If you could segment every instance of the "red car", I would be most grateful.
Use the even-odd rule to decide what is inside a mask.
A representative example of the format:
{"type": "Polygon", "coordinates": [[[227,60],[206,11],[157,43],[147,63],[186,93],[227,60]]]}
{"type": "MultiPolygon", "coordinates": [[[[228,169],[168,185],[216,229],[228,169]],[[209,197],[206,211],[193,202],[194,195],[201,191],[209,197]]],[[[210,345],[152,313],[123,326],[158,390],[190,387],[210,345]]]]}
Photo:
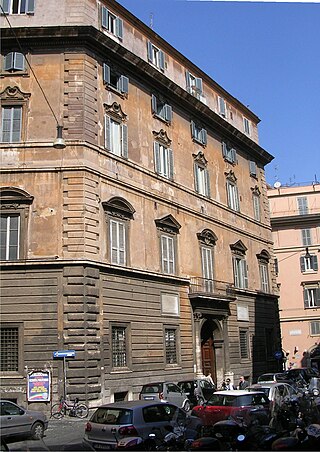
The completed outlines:
{"type": "Polygon", "coordinates": [[[270,413],[269,408],[270,402],[267,396],[262,392],[251,392],[244,390],[226,390],[224,391],[216,391],[204,405],[193,407],[192,414],[199,417],[202,421],[203,425],[209,426],[214,424],[219,421],[224,420],[230,417],[237,418],[242,418],[246,419],[249,413],[253,412],[259,415],[268,422],[270,417],[270,413]]]}

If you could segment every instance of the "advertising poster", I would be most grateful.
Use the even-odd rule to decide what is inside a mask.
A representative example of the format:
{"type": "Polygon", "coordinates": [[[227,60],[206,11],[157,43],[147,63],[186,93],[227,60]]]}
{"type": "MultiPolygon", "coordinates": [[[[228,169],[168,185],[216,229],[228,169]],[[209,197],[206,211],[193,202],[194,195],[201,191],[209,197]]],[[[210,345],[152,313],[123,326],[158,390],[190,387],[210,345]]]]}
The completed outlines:
{"type": "Polygon", "coordinates": [[[28,402],[46,402],[50,401],[51,376],[50,371],[36,371],[28,374],[27,381],[28,390],[27,393],[28,402]]]}

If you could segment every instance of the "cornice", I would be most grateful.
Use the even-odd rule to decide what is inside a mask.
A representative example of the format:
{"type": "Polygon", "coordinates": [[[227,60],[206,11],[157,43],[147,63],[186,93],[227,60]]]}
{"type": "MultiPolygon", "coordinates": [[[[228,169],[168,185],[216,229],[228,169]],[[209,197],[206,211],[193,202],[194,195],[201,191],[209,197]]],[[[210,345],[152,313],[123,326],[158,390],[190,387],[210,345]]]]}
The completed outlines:
{"type": "MultiPolygon", "coordinates": [[[[239,130],[225,120],[207,106],[148,63],[103,33],[92,26],[75,26],[22,27],[15,28],[15,36],[9,28],[2,29],[2,49],[8,48],[16,45],[16,35],[22,47],[47,47],[84,46],[96,53],[100,53],[102,60],[106,58],[106,52],[112,53],[113,58],[120,66],[124,65],[127,72],[131,72],[136,78],[140,79],[156,89],[160,85],[163,94],[185,110],[197,115],[203,124],[221,135],[224,140],[231,140],[235,147],[264,165],[270,163],[274,157],[239,130]]],[[[215,83],[210,79],[210,85],[215,83]]]]}
{"type": "Polygon", "coordinates": [[[295,215],[290,216],[290,215],[278,217],[274,217],[270,218],[271,226],[273,227],[277,226],[279,227],[284,226],[282,227],[289,226],[302,226],[306,227],[314,225],[318,225],[320,222],[320,213],[315,213],[317,214],[295,215]]]}

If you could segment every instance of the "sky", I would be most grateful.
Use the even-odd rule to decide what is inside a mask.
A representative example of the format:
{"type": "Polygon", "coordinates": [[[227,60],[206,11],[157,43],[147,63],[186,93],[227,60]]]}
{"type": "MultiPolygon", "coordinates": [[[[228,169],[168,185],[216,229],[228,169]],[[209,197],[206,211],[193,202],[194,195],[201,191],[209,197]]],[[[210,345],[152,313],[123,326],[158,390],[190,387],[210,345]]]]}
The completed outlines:
{"type": "Polygon", "coordinates": [[[269,184],[279,181],[284,185],[307,185],[320,179],[320,2],[263,2],[195,0],[116,0],[122,5],[195,64],[232,95],[245,105],[262,120],[258,125],[259,137],[259,144],[275,158],[266,167],[266,177],[269,184]]]}

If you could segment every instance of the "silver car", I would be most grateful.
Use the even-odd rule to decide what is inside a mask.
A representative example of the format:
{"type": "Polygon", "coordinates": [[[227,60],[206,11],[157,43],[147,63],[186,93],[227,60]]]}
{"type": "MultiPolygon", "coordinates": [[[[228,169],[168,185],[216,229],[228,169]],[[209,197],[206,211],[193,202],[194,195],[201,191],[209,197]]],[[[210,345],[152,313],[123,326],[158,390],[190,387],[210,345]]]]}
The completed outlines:
{"type": "Polygon", "coordinates": [[[176,405],[182,408],[187,412],[190,410],[191,406],[190,400],[184,390],[176,384],[172,382],[161,382],[159,383],[151,383],[143,385],[142,389],[139,395],[139,400],[154,401],[167,401],[176,405]]]}
{"type": "Polygon", "coordinates": [[[8,443],[28,439],[41,439],[44,435],[44,433],[48,426],[48,421],[45,415],[41,412],[25,409],[8,400],[0,400],[0,408],[1,420],[0,433],[1,439],[6,441],[8,443]]]}
{"type": "Polygon", "coordinates": [[[168,428],[184,427],[194,432],[200,431],[202,424],[200,420],[194,416],[189,416],[180,408],[172,404],[165,402],[140,401],[124,401],[103,405],[96,410],[86,425],[83,443],[85,447],[91,447],[94,449],[105,449],[114,450],[123,438],[134,437],[139,437],[143,440],[148,439],[150,433],[158,433],[162,436],[168,428]]]}

